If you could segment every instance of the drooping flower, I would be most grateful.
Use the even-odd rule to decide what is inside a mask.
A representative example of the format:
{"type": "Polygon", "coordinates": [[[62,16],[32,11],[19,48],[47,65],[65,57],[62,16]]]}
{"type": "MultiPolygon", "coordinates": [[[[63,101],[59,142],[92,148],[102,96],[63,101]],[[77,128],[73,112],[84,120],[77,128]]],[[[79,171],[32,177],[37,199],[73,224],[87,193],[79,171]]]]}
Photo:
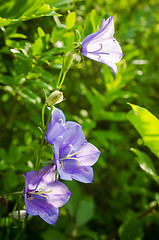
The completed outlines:
{"type": "Polygon", "coordinates": [[[63,133],[64,134],[58,137],[57,137],[55,141],[54,142],[54,162],[56,166],[61,179],[67,180],[71,180],[74,179],[81,182],[87,183],[91,183],[93,179],[93,170],[91,166],[95,164],[99,157],[100,153],[100,151],[93,145],[85,140],[85,136],[80,125],[74,125],[63,133]]]}
{"type": "Polygon", "coordinates": [[[119,44],[115,38],[113,37],[114,33],[114,24],[113,15],[106,20],[104,19],[103,18],[101,28],[96,32],[87,36],[83,41],[82,43],[81,52],[84,56],[107,65],[112,69],[115,75],[117,71],[117,67],[115,63],[119,62],[123,56],[121,48],[119,44]]]}
{"type": "Polygon", "coordinates": [[[25,174],[25,188],[23,194],[25,203],[26,211],[28,214],[33,216],[38,215],[45,221],[50,224],[54,225],[58,217],[59,212],[58,208],[62,206],[69,200],[71,193],[64,183],[62,183],[55,180],[55,166],[51,164],[48,165],[40,169],[38,173],[35,171],[31,171],[25,174]]]}

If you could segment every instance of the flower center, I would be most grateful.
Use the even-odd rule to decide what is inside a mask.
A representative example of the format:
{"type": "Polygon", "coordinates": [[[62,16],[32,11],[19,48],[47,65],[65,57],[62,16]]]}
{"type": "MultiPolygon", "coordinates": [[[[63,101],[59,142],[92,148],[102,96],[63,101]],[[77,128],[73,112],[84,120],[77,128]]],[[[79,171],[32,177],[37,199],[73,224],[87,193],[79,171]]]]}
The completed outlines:
{"type": "Polygon", "coordinates": [[[79,151],[72,153],[73,149],[73,147],[70,143],[69,147],[71,148],[69,153],[68,153],[66,157],[59,159],[60,164],[62,169],[63,169],[63,165],[62,161],[70,159],[72,160],[76,160],[79,161],[78,158],[74,157],[77,153],[82,152],[80,151],[79,151]]]}
{"type": "Polygon", "coordinates": [[[27,195],[26,193],[27,197],[27,198],[29,201],[34,199],[34,195],[38,195],[42,197],[46,198],[47,202],[48,200],[48,196],[47,198],[46,194],[52,192],[52,190],[47,191],[43,191],[43,190],[41,187],[39,190],[27,191],[27,195]]]}

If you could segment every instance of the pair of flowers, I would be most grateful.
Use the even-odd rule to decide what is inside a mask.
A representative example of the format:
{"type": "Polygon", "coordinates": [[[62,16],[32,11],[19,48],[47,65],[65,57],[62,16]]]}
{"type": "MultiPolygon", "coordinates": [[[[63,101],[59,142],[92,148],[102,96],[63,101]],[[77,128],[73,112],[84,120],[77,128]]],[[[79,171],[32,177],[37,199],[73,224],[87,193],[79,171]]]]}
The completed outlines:
{"type": "Polygon", "coordinates": [[[56,179],[55,171],[56,167],[61,179],[68,180],[74,179],[81,182],[86,183],[91,183],[93,179],[93,170],[91,166],[95,164],[100,154],[99,150],[95,146],[90,143],[86,141],[85,136],[80,125],[76,122],[66,121],[65,117],[63,113],[60,109],[54,108],[51,115],[51,120],[48,126],[46,134],[46,139],[51,145],[54,149],[54,158],[53,160],[54,164],[50,164],[40,169],[38,173],[35,171],[31,171],[25,174],[25,183],[24,196],[25,202],[26,212],[31,215],[38,215],[45,221],[50,224],[54,224],[58,218],[59,210],[58,208],[62,206],[69,200],[71,193],[66,185],[56,179]]]}

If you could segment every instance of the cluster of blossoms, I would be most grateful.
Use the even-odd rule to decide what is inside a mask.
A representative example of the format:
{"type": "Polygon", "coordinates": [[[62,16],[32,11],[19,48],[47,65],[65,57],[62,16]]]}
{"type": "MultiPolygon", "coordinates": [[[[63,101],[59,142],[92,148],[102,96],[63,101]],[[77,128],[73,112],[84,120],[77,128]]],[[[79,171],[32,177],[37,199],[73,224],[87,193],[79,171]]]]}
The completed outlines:
{"type": "MultiPolygon", "coordinates": [[[[100,154],[99,150],[92,144],[86,141],[85,136],[80,125],[78,123],[70,121],[66,121],[64,113],[59,109],[53,108],[51,115],[51,119],[46,132],[46,140],[54,150],[54,154],[53,163],[41,168],[38,172],[34,171],[31,171],[25,174],[25,188],[23,193],[25,202],[26,212],[33,216],[38,215],[45,221],[50,224],[54,225],[58,217],[59,211],[59,207],[63,206],[69,200],[71,193],[65,184],[58,181],[58,177],[64,180],[76,180],[85,183],[91,183],[93,179],[93,172],[92,165],[94,165],[98,159],[100,154]],[[58,175],[55,173],[58,172],[58,175]]],[[[114,32],[114,22],[112,16],[105,21],[103,18],[101,28],[95,33],[91,34],[84,39],[82,43],[81,52],[83,55],[94,60],[107,64],[113,71],[116,75],[117,68],[115,63],[119,62],[122,56],[122,51],[118,42],[113,38],[114,32]]],[[[48,98],[47,103],[51,100],[48,98]]]]}
{"type": "Polygon", "coordinates": [[[93,170],[91,166],[95,164],[99,157],[100,153],[98,149],[93,145],[86,141],[85,136],[80,125],[76,122],[66,121],[64,114],[60,109],[54,108],[51,115],[51,120],[48,126],[46,134],[46,139],[50,145],[51,144],[54,149],[54,155],[53,164],[50,164],[40,169],[38,173],[35,171],[31,171],[25,174],[25,184],[24,195],[26,211],[29,214],[33,216],[38,215],[45,221],[50,224],[54,224],[57,220],[59,211],[58,208],[62,206],[69,200],[71,193],[64,183],[60,182],[55,174],[55,169],[57,169],[61,179],[66,180],[70,180],[74,179],[84,183],[91,183],[93,179],[93,170]]]}

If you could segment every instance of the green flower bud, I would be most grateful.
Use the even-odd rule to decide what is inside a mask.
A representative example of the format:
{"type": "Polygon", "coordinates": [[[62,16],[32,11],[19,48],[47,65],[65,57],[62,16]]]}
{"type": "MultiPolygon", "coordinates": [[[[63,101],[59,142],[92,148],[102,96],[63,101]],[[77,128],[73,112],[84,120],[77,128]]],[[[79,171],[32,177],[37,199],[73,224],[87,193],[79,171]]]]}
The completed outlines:
{"type": "Polygon", "coordinates": [[[55,90],[57,91],[52,92],[50,96],[47,98],[46,102],[48,106],[52,106],[59,103],[63,101],[63,93],[59,91],[55,90]]]}

